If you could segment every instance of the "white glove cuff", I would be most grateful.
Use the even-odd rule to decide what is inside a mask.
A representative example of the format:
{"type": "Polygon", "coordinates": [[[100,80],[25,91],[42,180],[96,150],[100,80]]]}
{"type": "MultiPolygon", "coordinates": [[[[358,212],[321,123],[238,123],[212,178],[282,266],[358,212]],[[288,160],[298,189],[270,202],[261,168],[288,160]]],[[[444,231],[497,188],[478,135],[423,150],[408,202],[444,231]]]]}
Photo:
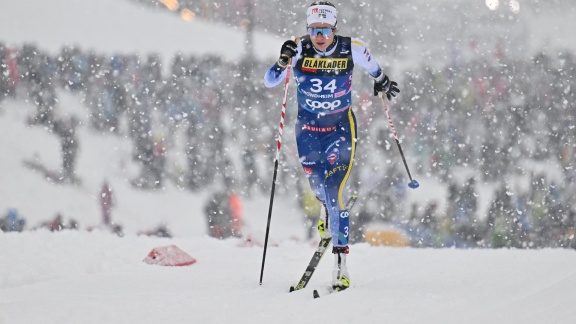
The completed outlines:
{"type": "Polygon", "coordinates": [[[375,82],[380,83],[386,78],[386,74],[382,71],[380,75],[374,78],[375,82]]]}

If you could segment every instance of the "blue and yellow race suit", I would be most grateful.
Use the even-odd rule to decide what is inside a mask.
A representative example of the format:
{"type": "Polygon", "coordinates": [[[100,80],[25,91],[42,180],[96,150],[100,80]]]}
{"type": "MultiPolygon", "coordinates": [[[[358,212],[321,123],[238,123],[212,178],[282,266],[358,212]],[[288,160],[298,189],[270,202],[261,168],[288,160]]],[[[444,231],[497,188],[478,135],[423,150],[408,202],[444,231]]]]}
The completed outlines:
{"type": "MultiPolygon", "coordinates": [[[[364,67],[373,78],[380,77],[382,71],[379,65],[372,57],[363,42],[353,38],[336,35],[332,44],[324,51],[319,51],[314,48],[309,36],[302,37],[296,55],[291,63],[297,88],[298,114],[296,125],[296,135],[299,157],[312,189],[318,198],[326,205],[329,216],[329,226],[334,246],[347,246],[349,234],[349,215],[345,205],[345,186],[351,172],[355,154],[357,129],[355,116],[351,108],[352,100],[351,88],[354,64],[364,67]]],[[[265,73],[265,86],[272,87],[278,85],[285,78],[286,70],[276,63],[265,73]]]]}

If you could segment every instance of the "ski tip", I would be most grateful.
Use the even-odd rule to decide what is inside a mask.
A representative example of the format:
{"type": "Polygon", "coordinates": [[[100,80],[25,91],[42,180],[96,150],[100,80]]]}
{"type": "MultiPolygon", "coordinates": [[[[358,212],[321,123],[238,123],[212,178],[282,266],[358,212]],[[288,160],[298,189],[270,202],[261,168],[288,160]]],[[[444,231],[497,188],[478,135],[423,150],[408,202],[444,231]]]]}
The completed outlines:
{"type": "Polygon", "coordinates": [[[320,296],[317,290],[315,290],[314,289],[313,294],[314,299],[316,299],[320,297],[320,296]]]}
{"type": "Polygon", "coordinates": [[[294,286],[290,286],[289,291],[290,292],[296,291],[295,290],[294,286]]]}

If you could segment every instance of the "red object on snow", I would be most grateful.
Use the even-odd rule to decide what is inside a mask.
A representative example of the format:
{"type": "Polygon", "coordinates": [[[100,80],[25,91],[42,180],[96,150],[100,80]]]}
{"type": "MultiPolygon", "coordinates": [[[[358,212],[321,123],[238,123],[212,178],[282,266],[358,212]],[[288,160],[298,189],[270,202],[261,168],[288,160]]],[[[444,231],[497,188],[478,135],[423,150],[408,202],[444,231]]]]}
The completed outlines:
{"type": "Polygon", "coordinates": [[[143,261],[144,262],[150,264],[165,266],[186,266],[194,264],[196,260],[188,254],[173,244],[169,246],[159,247],[153,249],[143,261]]]}

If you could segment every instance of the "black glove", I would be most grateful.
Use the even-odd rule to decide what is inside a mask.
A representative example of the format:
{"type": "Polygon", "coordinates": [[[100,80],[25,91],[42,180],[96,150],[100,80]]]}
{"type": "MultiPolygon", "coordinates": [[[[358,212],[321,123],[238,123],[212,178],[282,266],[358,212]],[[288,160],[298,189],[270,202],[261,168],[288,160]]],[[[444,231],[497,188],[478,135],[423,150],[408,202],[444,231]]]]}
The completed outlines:
{"type": "Polygon", "coordinates": [[[379,92],[384,92],[389,100],[390,100],[397,95],[400,91],[398,87],[397,88],[398,83],[394,81],[390,81],[388,77],[384,74],[383,77],[376,78],[374,82],[374,96],[378,96],[379,92]]]}
{"type": "Polygon", "coordinates": [[[285,67],[289,62],[291,58],[292,58],[296,55],[297,51],[297,45],[295,41],[291,40],[287,40],[282,46],[280,56],[278,63],[281,67],[285,67]]]}

